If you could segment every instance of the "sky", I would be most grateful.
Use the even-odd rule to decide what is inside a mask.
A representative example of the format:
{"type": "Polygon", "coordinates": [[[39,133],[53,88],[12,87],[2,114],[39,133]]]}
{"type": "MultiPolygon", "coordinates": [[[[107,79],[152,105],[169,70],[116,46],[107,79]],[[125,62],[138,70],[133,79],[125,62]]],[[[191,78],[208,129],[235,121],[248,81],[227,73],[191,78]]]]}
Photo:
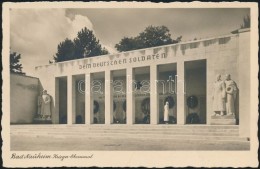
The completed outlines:
{"type": "Polygon", "coordinates": [[[66,38],[74,39],[78,33],[84,26],[93,31],[100,42],[110,53],[116,53],[114,46],[124,37],[135,37],[147,27],[151,25],[156,26],[165,26],[169,28],[172,38],[175,39],[179,36],[182,36],[182,42],[192,40],[195,38],[199,39],[230,34],[231,31],[238,29],[243,22],[243,17],[250,14],[250,10],[246,8],[202,8],[187,8],[177,9],[170,8],[158,9],[160,8],[130,9],[89,9],[85,8],[77,9],[52,9],[10,9],[10,44],[11,52],[17,52],[21,54],[21,62],[23,66],[23,71],[30,76],[34,76],[34,69],[36,66],[49,64],[49,60],[53,60],[53,57],[57,51],[57,45],[66,38]]]}

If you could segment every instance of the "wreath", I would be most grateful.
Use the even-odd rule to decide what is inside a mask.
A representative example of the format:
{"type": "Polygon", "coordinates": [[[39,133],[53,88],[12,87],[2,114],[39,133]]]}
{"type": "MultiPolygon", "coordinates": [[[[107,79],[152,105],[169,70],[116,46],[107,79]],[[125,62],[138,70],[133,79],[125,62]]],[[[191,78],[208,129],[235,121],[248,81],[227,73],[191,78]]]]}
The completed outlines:
{"type": "Polygon", "coordinates": [[[173,108],[175,106],[175,102],[172,96],[167,96],[164,101],[164,105],[165,105],[167,101],[169,104],[169,108],[173,108]]]}
{"type": "Polygon", "coordinates": [[[197,107],[198,103],[198,98],[195,96],[189,96],[187,99],[187,105],[189,108],[193,108],[197,107]]]}
{"type": "Polygon", "coordinates": [[[126,113],[126,100],[124,100],[123,105],[123,109],[126,113]]]}
{"type": "Polygon", "coordinates": [[[93,104],[94,104],[93,110],[95,114],[96,113],[99,111],[99,104],[95,99],[93,104]]]}
{"type": "Polygon", "coordinates": [[[149,115],[150,113],[150,98],[146,98],[142,101],[141,105],[141,109],[144,114],[148,113],[149,115]]]}

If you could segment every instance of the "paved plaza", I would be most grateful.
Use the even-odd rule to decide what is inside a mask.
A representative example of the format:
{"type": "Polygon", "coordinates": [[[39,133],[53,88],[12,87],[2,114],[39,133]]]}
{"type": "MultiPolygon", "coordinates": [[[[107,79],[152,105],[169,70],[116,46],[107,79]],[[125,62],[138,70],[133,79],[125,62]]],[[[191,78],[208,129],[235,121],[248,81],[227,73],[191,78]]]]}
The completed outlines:
{"type": "Polygon", "coordinates": [[[185,150],[189,151],[196,150],[249,150],[250,147],[249,142],[225,142],[203,141],[197,141],[166,139],[149,139],[151,140],[132,138],[133,139],[115,138],[117,139],[109,138],[102,139],[96,138],[97,139],[87,138],[63,138],[39,137],[31,137],[11,136],[11,144],[12,150],[18,151],[22,150],[29,151],[73,151],[77,151],[98,150],[104,151],[109,150],[124,151],[147,150],[165,151],[180,150],[185,150]]]}

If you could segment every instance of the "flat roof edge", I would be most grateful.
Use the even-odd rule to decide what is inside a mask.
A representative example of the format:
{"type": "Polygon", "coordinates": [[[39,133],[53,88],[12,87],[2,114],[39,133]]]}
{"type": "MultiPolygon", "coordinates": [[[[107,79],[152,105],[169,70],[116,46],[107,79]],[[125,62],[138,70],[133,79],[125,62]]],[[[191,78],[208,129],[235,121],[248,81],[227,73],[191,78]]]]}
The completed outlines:
{"type": "MultiPolygon", "coordinates": [[[[173,44],[158,46],[147,48],[132,50],[123,52],[113,53],[114,54],[101,55],[89,57],[79,59],[75,59],[61,62],[57,62],[50,64],[40,65],[35,67],[36,70],[38,67],[49,66],[59,64],[75,61],[79,61],[91,58],[95,58],[99,57],[110,56],[121,54],[123,54],[135,52],[144,50],[160,48],[168,47],[178,45],[187,44],[197,42],[201,42],[214,39],[218,39],[228,37],[234,37],[239,35],[239,33],[233,34],[232,33],[230,34],[219,36],[208,38],[207,38],[196,40],[187,41],[173,44]]],[[[251,30],[249,29],[242,29],[240,33],[245,32],[251,30]]]]}
{"type": "Polygon", "coordinates": [[[33,78],[38,79],[40,78],[36,77],[25,75],[20,74],[16,73],[10,73],[10,75],[14,75],[24,77],[33,78]]]}

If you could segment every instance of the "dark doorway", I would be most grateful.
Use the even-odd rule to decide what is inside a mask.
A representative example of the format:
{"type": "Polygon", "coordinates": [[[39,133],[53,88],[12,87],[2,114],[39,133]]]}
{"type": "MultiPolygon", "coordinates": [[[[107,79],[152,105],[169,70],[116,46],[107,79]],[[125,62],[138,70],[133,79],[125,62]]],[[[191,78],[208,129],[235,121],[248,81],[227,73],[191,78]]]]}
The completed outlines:
{"type": "Polygon", "coordinates": [[[185,108],[186,120],[186,124],[206,124],[206,91],[207,87],[206,80],[206,60],[198,60],[194,61],[189,61],[185,62],[185,92],[186,90],[185,97],[185,108]]]}

